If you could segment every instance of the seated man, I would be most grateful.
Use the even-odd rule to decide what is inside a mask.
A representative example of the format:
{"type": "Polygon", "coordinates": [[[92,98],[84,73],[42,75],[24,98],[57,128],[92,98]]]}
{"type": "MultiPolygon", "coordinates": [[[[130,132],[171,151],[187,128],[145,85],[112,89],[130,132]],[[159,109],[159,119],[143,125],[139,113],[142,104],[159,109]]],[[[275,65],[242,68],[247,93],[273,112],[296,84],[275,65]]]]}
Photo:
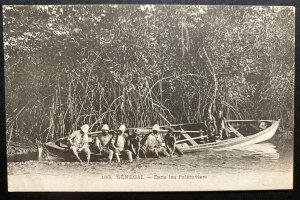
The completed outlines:
{"type": "Polygon", "coordinates": [[[169,156],[169,155],[165,149],[162,145],[162,140],[160,135],[158,134],[159,130],[159,125],[157,124],[155,124],[152,129],[152,133],[149,134],[146,139],[144,146],[145,149],[147,154],[152,155],[153,155],[158,158],[159,158],[160,155],[165,156],[169,156]]]}
{"type": "Polygon", "coordinates": [[[119,156],[124,149],[125,137],[124,133],[126,128],[125,125],[121,125],[119,128],[119,129],[116,133],[112,138],[111,143],[111,148],[114,152],[115,157],[116,155],[117,162],[120,162],[120,158],[119,156]]]}
{"type": "Polygon", "coordinates": [[[258,126],[260,131],[261,131],[267,128],[268,126],[266,122],[262,121],[258,121],[259,126],[258,124],[258,126]]]}
{"type": "Polygon", "coordinates": [[[89,125],[86,124],[80,127],[81,130],[74,131],[67,139],[70,144],[70,149],[71,149],[73,153],[80,162],[81,164],[82,162],[82,161],[79,157],[78,152],[84,151],[84,152],[86,155],[87,159],[87,163],[89,163],[90,159],[90,151],[88,143],[88,135],[89,125]]]}
{"type": "Polygon", "coordinates": [[[140,147],[140,140],[139,136],[138,136],[136,131],[134,131],[132,135],[130,135],[126,138],[125,147],[125,152],[128,157],[130,163],[131,162],[133,161],[133,156],[136,157],[137,161],[139,159],[140,147]]]}
{"type": "Polygon", "coordinates": [[[164,138],[165,144],[167,151],[170,155],[172,157],[174,153],[175,149],[176,139],[173,133],[173,129],[171,127],[168,131],[167,135],[164,138]]]}
{"type": "Polygon", "coordinates": [[[102,130],[102,132],[99,137],[100,138],[96,137],[95,145],[98,147],[100,153],[106,156],[108,156],[109,162],[110,163],[111,163],[113,156],[113,150],[112,150],[109,148],[111,143],[112,137],[111,133],[110,135],[109,132],[109,128],[107,124],[104,124],[101,130],[102,130]]]}

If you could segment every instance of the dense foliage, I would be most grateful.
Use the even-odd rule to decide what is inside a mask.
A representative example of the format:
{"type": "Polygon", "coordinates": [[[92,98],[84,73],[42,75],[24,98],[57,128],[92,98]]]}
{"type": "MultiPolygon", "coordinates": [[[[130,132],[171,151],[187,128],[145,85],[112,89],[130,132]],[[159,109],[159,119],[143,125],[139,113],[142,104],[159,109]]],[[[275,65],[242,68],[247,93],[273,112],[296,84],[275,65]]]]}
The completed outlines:
{"type": "Polygon", "coordinates": [[[294,10],[289,7],[190,6],[108,5],[94,6],[4,6],[4,15],[5,80],[7,133],[9,140],[20,137],[32,140],[36,138],[45,141],[64,136],[84,123],[90,124],[93,131],[98,130],[101,124],[108,123],[113,129],[123,122],[129,127],[149,126],[155,122],[166,123],[161,115],[172,123],[203,121],[203,112],[211,103],[224,110],[227,118],[234,119],[282,119],[282,126],[287,129],[293,129],[294,66],[294,10]]]}

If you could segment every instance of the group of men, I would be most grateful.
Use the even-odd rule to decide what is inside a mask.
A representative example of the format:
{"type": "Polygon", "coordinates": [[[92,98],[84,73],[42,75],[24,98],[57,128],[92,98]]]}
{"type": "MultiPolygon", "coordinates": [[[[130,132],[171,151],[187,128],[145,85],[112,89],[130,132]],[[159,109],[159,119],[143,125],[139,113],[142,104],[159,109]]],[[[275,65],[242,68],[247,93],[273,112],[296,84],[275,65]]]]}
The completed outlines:
{"type": "Polygon", "coordinates": [[[121,125],[117,131],[110,131],[108,125],[104,124],[101,129],[101,133],[89,144],[89,139],[88,135],[89,129],[89,125],[85,124],[86,125],[81,126],[80,130],[74,131],[68,138],[71,150],[78,160],[82,163],[82,161],[78,154],[80,152],[84,152],[89,164],[91,152],[90,146],[96,148],[99,154],[101,154],[107,157],[109,161],[107,162],[111,163],[114,156],[119,163],[120,161],[120,155],[123,154],[127,156],[129,162],[132,162],[134,157],[138,160],[140,155],[142,155],[146,158],[148,156],[156,157],[165,156],[173,156],[175,148],[176,139],[171,128],[168,132],[164,139],[165,146],[163,145],[163,141],[159,132],[159,125],[155,124],[152,129],[152,132],[146,135],[141,140],[136,131],[130,134],[125,133],[126,128],[125,125],[121,125]]]}
{"type": "MultiPolygon", "coordinates": [[[[98,153],[108,157],[109,162],[110,164],[114,156],[119,163],[121,154],[128,156],[127,157],[130,163],[134,158],[139,159],[140,154],[145,157],[150,156],[154,157],[167,156],[173,156],[175,150],[176,136],[171,128],[170,128],[163,141],[159,132],[160,128],[158,124],[155,124],[152,128],[152,132],[146,135],[141,139],[136,132],[131,133],[129,134],[125,133],[126,128],[125,125],[121,125],[117,131],[110,131],[107,123],[102,126],[101,132],[89,145],[89,138],[87,133],[89,132],[89,125],[85,124],[78,130],[73,132],[68,138],[70,148],[79,161],[82,162],[77,152],[84,152],[87,158],[87,162],[89,162],[91,153],[90,146],[98,151],[98,153]]],[[[210,105],[205,115],[204,126],[204,131],[208,138],[208,142],[213,142],[219,139],[226,139],[230,137],[225,117],[223,115],[222,109],[212,114],[212,106],[210,105]]]]}
{"type": "Polygon", "coordinates": [[[205,126],[205,131],[208,136],[209,140],[214,141],[217,139],[222,139],[220,140],[226,139],[230,137],[228,132],[228,128],[226,122],[226,120],[223,114],[223,112],[222,110],[218,110],[215,114],[214,116],[212,113],[212,106],[210,105],[205,116],[204,124],[205,126]]]}

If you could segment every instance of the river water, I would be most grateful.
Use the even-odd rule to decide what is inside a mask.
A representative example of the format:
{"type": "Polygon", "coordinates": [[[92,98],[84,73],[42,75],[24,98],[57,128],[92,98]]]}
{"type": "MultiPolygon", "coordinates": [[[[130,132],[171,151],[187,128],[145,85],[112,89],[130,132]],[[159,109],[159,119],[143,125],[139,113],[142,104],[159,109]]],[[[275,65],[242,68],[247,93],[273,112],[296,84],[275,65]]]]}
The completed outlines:
{"type": "Polygon", "coordinates": [[[153,158],[141,159],[132,163],[127,162],[107,164],[106,162],[95,162],[81,165],[76,162],[40,162],[36,161],[16,162],[8,162],[8,171],[9,187],[11,191],[26,191],[30,190],[51,191],[111,191],[118,190],[122,191],[135,190],[141,191],[178,190],[182,191],[195,190],[237,190],[270,189],[288,189],[292,188],[293,166],[293,140],[289,137],[282,137],[280,135],[267,142],[261,143],[236,149],[218,150],[220,151],[210,150],[193,153],[188,153],[183,156],[161,158],[157,159],[153,158]],[[29,188],[28,181],[34,183],[29,188]],[[85,181],[89,186],[81,185],[85,181]],[[118,183],[122,185],[121,189],[117,187],[118,183]],[[91,181],[98,184],[89,185],[91,181]],[[158,186],[163,182],[165,187],[158,186]],[[119,180],[122,175],[125,180],[119,180]],[[142,176],[143,180],[137,180],[142,176]],[[149,184],[152,187],[144,187],[149,184]],[[175,185],[170,186],[170,182],[175,185]],[[188,183],[190,187],[186,187],[188,183]]]}

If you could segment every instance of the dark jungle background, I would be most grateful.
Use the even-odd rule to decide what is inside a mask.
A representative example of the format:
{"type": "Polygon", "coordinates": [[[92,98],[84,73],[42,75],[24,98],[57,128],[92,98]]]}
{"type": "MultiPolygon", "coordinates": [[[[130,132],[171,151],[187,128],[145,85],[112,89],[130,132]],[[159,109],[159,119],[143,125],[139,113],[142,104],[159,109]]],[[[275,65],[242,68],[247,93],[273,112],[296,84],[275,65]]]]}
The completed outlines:
{"type": "Polygon", "coordinates": [[[281,119],[281,129],[293,131],[294,115],[294,51],[295,47],[294,34],[294,10],[287,7],[192,6],[168,6],[130,5],[125,6],[105,5],[101,6],[4,6],[4,28],[6,131],[8,146],[11,141],[33,141],[37,139],[43,142],[65,136],[84,123],[90,124],[92,131],[100,130],[102,123],[108,123],[112,129],[123,123],[128,127],[150,126],[154,123],[167,124],[160,114],[173,123],[191,123],[203,121],[204,112],[212,102],[214,108],[223,109],[227,119],[281,119]]]}

